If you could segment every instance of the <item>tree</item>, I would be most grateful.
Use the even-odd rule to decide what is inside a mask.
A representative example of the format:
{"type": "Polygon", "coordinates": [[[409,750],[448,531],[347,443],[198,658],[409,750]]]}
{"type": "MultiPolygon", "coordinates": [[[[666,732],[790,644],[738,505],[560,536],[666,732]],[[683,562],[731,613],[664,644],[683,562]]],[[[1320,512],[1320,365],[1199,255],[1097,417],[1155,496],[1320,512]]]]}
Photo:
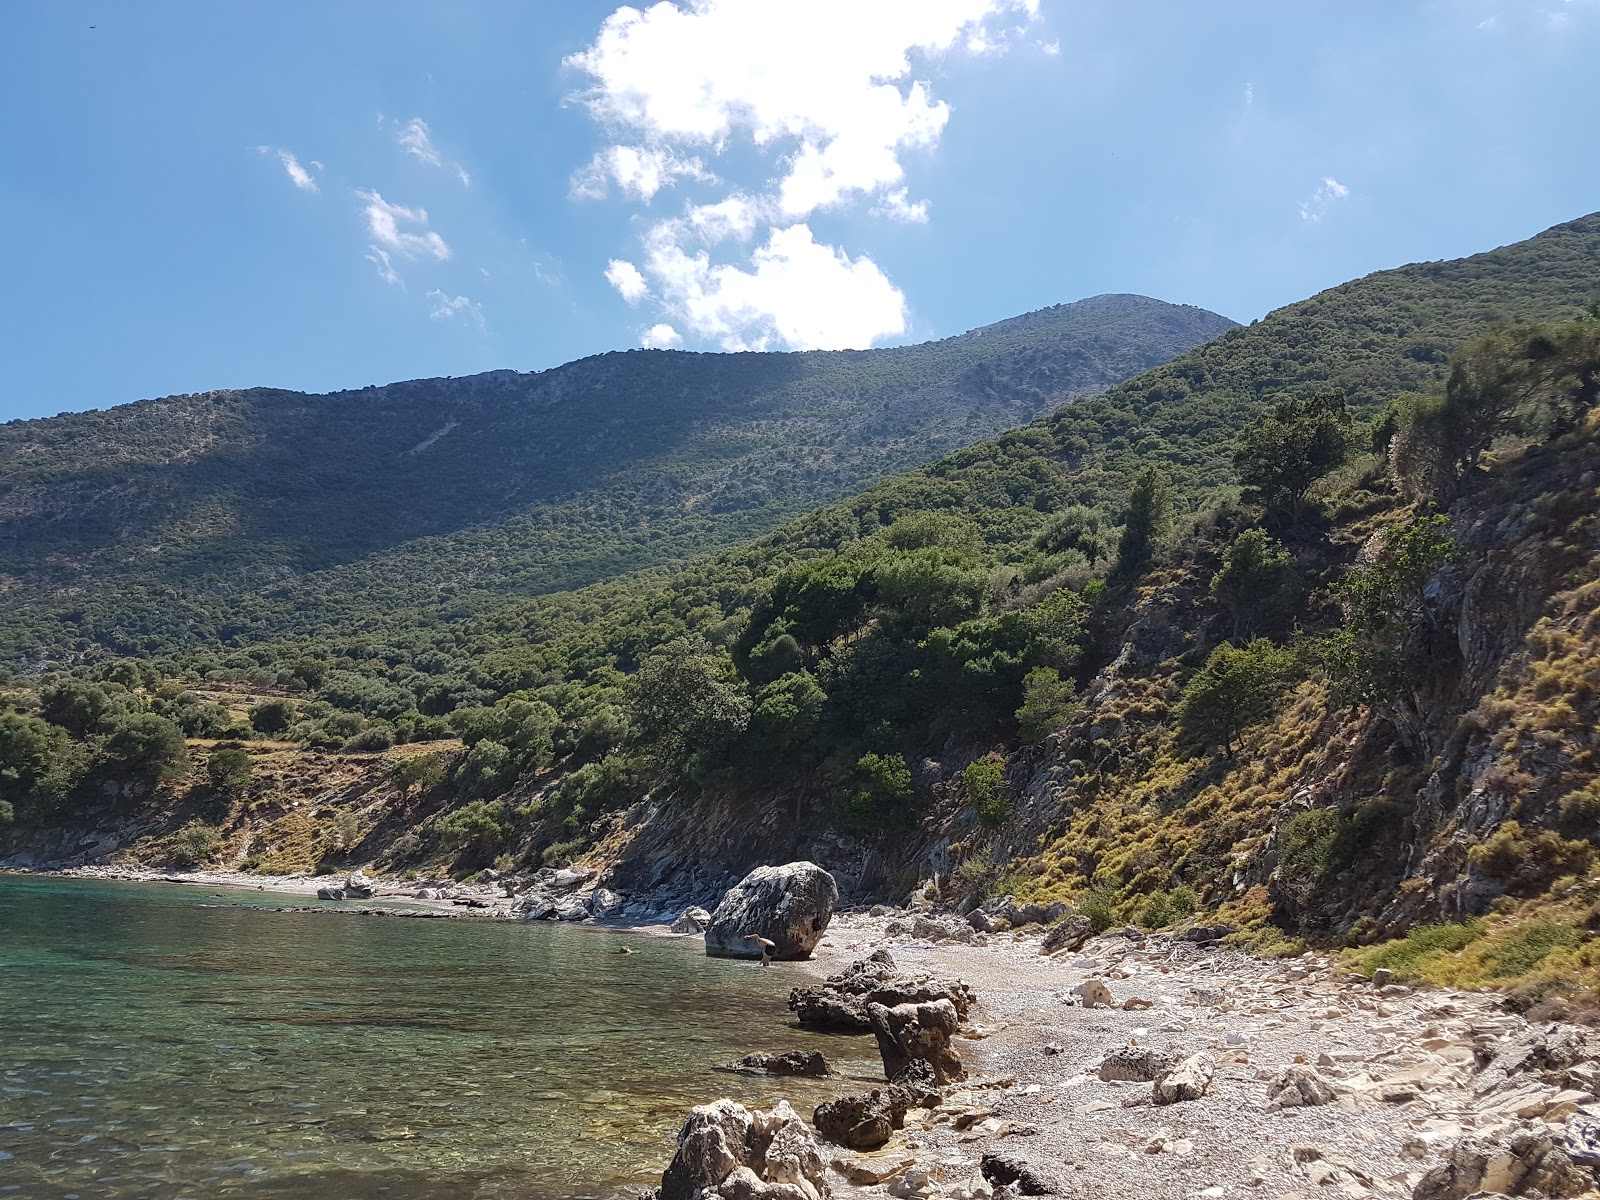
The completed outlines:
{"type": "Polygon", "coordinates": [[[252,776],[252,760],[247,752],[239,748],[222,748],[213,752],[206,760],[207,775],[213,787],[223,792],[236,793],[244,791],[250,784],[252,776]]]}
{"type": "Polygon", "coordinates": [[[1456,634],[1460,600],[1453,590],[1432,587],[1435,577],[1460,558],[1460,551],[1450,534],[1448,518],[1436,513],[1389,529],[1376,556],[1350,573],[1336,591],[1345,611],[1345,628],[1317,644],[1318,655],[1333,684],[1337,702],[1366,705],[1390,719],[1403,745],[1431,757],[1431,730],[1452,697],[1461,654],[1456,634]]]}
{"type": "Polygon", "coordinates": [[[625,688],[629,722],[635,742],[668,774],[689,773],[692,765],[717,760],[750,723],[751,700],[736,676],[731,662],[700,637],[683,637],[664,644],[644,660],[625,688]]]}
{"type": "Polygon", "coordinates": [[[1004,772],[1004,761],[997,756],[992,755],[973,761],[962,771],[962,779],[980,826],[990,830],[1002,828],[1010,816],[1010,788],[1004,772]]]}
{"type": "Polygon", "coordinates": [[[1016,712],[1020,735],[1025,742],[1037,744],[1069,721],[1083,707],[1076,695],[1076,685],[1073,679],[1064,679],[1055,668],[1041,666],[1029,671],[1024,680],[1024,698],[1022,706],[1016,712]]]}
{"type": "Polygon", "coordinates": [[[388,780],[401,791],[402,800],[408,798],[412,788],[416,787],[425,793],[442,782],[446,774],[446,766],[443,754],[412,755],[398,759],[388,769],[388,780]]]}
{"type": "Polygon", "coordinates": [[[170,720],[150,713],[141,713],[124,717],[113,726],[104,743],[107,755],[130,773],[141,776],[152,782],[180,777],[189,767],[187,748],[181,729],[170,720]]]}
{"type": "Polygon", "coordinates": [[[41,689],[39,696],[41,717],[80,738],[97,729],[111,708],[111,698],[102,687],[75,680],[67,680],[41,689]]]}
{"type": "Polygon", "coordinates": [[[1355,439],[1353,423],[1343,391],[1329,391],[1306,397],[1287,396],[1272,404],[1266,413],[1242,428],[1235,441],[1234,465],[1248,494],[1266,508],[1270,520],[1287,516],[1290,525],[1299,523],[1310,487],[1346,462],[1355,439]]]}
{"type": "Polygon", "coordinates": [[[476,800],[439,817],[434,821],[434,831],[444,846],[477,858],[485,858],[499,851],[505,844],[511,832],[510,826],[501,821],[502,807],[483,800],[476,800]]]}
{"type": "Polygon", "coordinates": [[[856,785],[840,796],[836,804],[836,814],[842,823],[864,831],[881,831],[912,818],[917,794],[909,766],[901,755],[869,753],[858,759],[852,772],[856,785]]]}
{"type": "Polygon", "coordinates": [[[263,701],[250,709],[248,716],[251,725],[258,733],[269,736],[285,731],[289,728],[295,718],[295,707],[291,701],[279,697],[263,701]]]}
{"type": "Polygon", "coordinates": [[[827,696],[810,673],[798,672],[785,675],[761,688],[757,693],[750,724],[750,742],[758,760],[779,761],[788,760],[811,744],[818,730],[827,696]]]}
{"type": "Polygon", "coordinates": [[[1110,553],[1100,510],[1083,506],[1072,506],[1059,511],[1034,538],[1034,546],[1049,554],[1058,554],[1076,550],[1093,566],[1110,553]]]}
{"type": "Polygon", "coordinates": [[[1178,711],[1178,726],[1184,735],[1204,745],[1219,747],[1230,759],[1241,732],[1269,717],[1294,672],[1294,654],[1264,639],[1256,639],[1241,648],[1226,642],[1212,650],[1204,666],[1185,687],[1178,711]]]}
{"type": "Polygon", "coordinates": [[[1260,529],[1249,529],[1241,533],[1224,551],[1222,568],[1212,577],[1209,590],[1229,611],[1233,626],[1232,636],[1237,639],[1247,632],[1254,633],[1259,622],[1272,614],[1281,602],[1292,573],[1293,559],[1281,544],[1260,529]]]}
{"type": "Polygon", "coordinates": [[[462,793],[471,796],[489,796],[499,794],[516,779],[514,756],[508,747],[492,739],[485,738],[475,743],[456,766],[456,781],[462,793]]]}
{"type": "Polygon", "coordinates": [[[1172,501],[1170,485],[1165,475],[1156,467],[1151,466],[1144,469],[1135,480],[1126,505],[1118,548],[1117,572],[1130,577],[1139,573],[1148,565],[1153,555],[1155,542],[1166,530],[1170,523],[1172,501]]]}

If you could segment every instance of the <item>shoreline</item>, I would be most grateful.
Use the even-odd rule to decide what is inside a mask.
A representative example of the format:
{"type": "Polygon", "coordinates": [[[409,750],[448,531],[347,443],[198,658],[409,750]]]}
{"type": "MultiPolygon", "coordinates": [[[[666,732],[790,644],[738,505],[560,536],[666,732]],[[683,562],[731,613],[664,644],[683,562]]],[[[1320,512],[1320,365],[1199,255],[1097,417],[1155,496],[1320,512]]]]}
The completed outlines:
{"type": "MultiPolygon", "coordinates": [[[[1134,930],[1108,931],[1075,950],[1044,955],[1042,926],[989,935],[984,945],[914,939],[892,924],[907,913],[837,912],[810,959],[784,964],[800,986],[836,973],[878,949],[887,949],[903,973],[959,977],[977,994],[971,1024],[956,1038],[969,1078],[950,1087],[939,1109],[911,1111],[902,1130],[876,1152],[850,1151],[818,1139],[824,1162],[833,1163],[835,1195],[916,1200],[989,1200],[980,1165],[985,1154],[1023,1160],[1069,1195],[1117,1192],[1154,1200],[1184,1200],[1334,1192],[1404,1199],[1465,1137],[1501,1142],[1530,1129],[1559,1143],[1568,1117],[1600,1118],[1600,1039],[1571,1075],[1540,1074],[1525,1062],[1485,1082],[1502,1059],[1541,1035],[1540,1028],[1504,1008],[1497,993],[1373,984],[1313,952],[1286,961],[1134,930]],[[1177,1103],[1153,1103],[1152,1085],[1102,1071],[1107,1055],[1128,1051],[1203,1058],[1212,1077],[1198,1098],[1177,1103]],[[1303,1106],[1274,1103],[1273,1090],[1296,1069],[1325,1083],[1329,1102],[1303,1106]],[[1110,988],[1113,1007],[1084,1007],[1075,992],[1090,980],[1110,988]]],[[[92,867],[16,874],[205,886],[310,899],[330,876],[255,877],[236,872],[169,872],[127,867],[92,867]]],[[[325,902],[327,912],[398,901],[418,913],[519,921],[506,897],[491,912],[413,896],[427,882],[374,879],[372,901],[325,902]]],[[[593,919],[568,923],[610,932],[685,940],[662,924],[593,919]]],[[[839,1078],[839,1095],[862,1091],[863,1081],[839,1078]]],[[[499,888],[453,884],[480,894],[499,888]]],[[[797,1027],[789,1019],[772,1041],[797,1027]]]]}

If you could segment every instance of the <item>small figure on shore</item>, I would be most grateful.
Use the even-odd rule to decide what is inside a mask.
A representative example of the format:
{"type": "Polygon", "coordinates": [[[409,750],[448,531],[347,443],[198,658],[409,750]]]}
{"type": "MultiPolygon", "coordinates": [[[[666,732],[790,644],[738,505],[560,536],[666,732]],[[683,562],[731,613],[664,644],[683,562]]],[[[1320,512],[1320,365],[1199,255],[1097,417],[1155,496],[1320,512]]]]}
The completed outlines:
{"type": "Polygon", "coordinates": [[[772,955],[776,948],[776,943],[755,933],[745,934],[743,940],[754,941],[759,944],[762,954],[760,964],[763,968],[770,966],[772,961],[772,955]]]}

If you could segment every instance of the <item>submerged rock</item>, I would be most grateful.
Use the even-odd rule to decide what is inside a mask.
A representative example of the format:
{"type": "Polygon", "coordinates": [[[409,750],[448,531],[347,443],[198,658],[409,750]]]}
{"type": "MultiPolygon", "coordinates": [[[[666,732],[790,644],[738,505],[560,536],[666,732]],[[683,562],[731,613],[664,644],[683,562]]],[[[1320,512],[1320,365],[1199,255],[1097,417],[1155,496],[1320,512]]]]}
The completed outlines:
{"type": "Polygon", "coordinates": [[[761,958],[759,944],[746,938],[753,933],[774,943],[773,958],[779,960],[808,959],[831,920],[840,893],[832,875],[814,863],[800,862],[755,869],[725,895],[705,930],[707,954],[716,957],[761,958]]]}
{"type": "Polygon", "coordinates": [[[824,1078],[831,1074],[825,1057],[820,1051],[792,1051],[779,1054],[755,1053],[747,1055],[739,1060],[739,1067],[749,1070],[760,1070],[774,1075],[824,1078]]]}

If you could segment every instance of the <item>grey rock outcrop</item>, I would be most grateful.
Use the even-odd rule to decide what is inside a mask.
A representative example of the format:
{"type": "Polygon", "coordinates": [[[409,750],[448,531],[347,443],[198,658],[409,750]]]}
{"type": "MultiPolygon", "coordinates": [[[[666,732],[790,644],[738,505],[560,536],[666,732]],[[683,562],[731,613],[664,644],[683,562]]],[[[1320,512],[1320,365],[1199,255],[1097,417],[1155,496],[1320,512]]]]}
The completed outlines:
{"type": "Polygon", "coordinates": [[[1079,950],[1094,936],[1093,927],[1088,918],[1078,915],[1069,915],[1048,929],[1041,945],[1041,953],[1052,954],[1079,950]]]}
{"type": "Polygon", "coordinates": [[[1060,1190],[1058,1184],[1044,1169],[1017,1156],[985,1152],[980,1159],[980,1173],[996,1190],[997,1196],[1002,1188],[1023,1195],[1039,1196],[1057,1194],[1060,1190]]]}
{"type": "Polygon", "coordinates": [[[907,1098],[898,1088],[889,1087],[837,1098],[818,1105],[813,1113],[813,1122],[818,1132],[830,1142],[855,1150],[874,1150],[886,1144],[896,1130],[902,1128],[908,1107],[907,1098]]]}
{"type": "Polygon", "coordinates": [[[359,869],[349,875],[343,887],[344,897],[352,899],[370,899],[374,894],[374,888],[359,869]]]}
{"type": "Polygon", "coordinates": [[[1160,1050],[1148,1047],[1128,1045],[1114,1049],[1105,1056],[1098,1070],[1098,1076],[1103,1081],[1152,1082],[1172,1072],[1180,1060],[1180,1054],[1169,1050],[1160,1050]]]}
{"type": "Polygon", "coordinates": [[[870,1032],[871,1026],[866,1007],[874,1002],[892,1008],[901,1004],[947,1000],[955,1007],[959,1020],[965,1022],[974,1000],[971,989],[963,980],[922,975],[910,976],[902,975],[889,952],[881,949],[867,959],[855,961],[847,970],[828,978],[821,984],[792,990],[788,1003],[802,1027],[829,1032],[870,1032]]]}
{"type": "Polygon", "coordinates": [[[1301,1065],[1290,1065],[1268,1085],[1268,1097],[1272,1108],[1321,1106],[1332,1102],[1336,1095],[1333,1086],[1312,1067],[1301,1065]]]}
{"type": "Polygon", "coordinates": [[[923,1003],[906,1003],[891,1007],[876,1003],[867,1005],[867,1012],[884,1066],[885,1077],[892,1080],[902,1073],[913,1060],[924,1060],[930,1065],[937,1080],[942,1084],[965,1078],[965,1069],[950,1039],[960,1026],[960,1019],[954,1005],[947,999],[923,1003]]]}
{"type": "Polygon", "coordinates": [[[1195,1054],[1179,1063],[1171,1072],[1156,1080],[1152,1088],[1151,1098],[1154,1103],[1162,1105],[1197,1100],[1203,1097],[1209,1088],[1215,1073],[1215,1062],[1207,1054],[1195,1054]]]}
{"type": "Polygon", "coordinates": [[[824,1161],[811,1131],[786,1101],[770,1111],[750,1110],[726,1098],[708,1106],[696,1107],[679,1133],[676,1152],[655,1195],[660,1200],[826,1200],[829,1193],[824,1161]]]}
{"type": "Polygon", "coordinates": [[[711,920],[711,914],[703,908],[695,906],[684,909],[670,927],[670,933],[681,935],[695,935],[704,933],[711,920]]]}
{"type": "Polygon", "coordinates": [[[754,933],[775,943],[774,958],[780,960],[800,960],[808,958],[830,922],[840,894],[834,876],[811,862],[756,868],[724,896],[705,930],[706,951],[709,956],[736,958],[760,958],[762,950],[746,936],[754,933]]]}
{"type": "Polygon", "coordinates": [[[1540,1196],[1555,1199],[1579,1196],[1593,1189],[1596,1183],[1590,1173],[1574,1166],[1567,1154],[1544,1131],[1528,1130],[1513,1134],[1502,1142],[1465,1138],[1451,1149],[1444,1162],[1430,1170],[1413,1189],[1413,1200],[1461,1200],[1479,1193],[1493,1193],[1508,1196],[1540,1196]]]}

